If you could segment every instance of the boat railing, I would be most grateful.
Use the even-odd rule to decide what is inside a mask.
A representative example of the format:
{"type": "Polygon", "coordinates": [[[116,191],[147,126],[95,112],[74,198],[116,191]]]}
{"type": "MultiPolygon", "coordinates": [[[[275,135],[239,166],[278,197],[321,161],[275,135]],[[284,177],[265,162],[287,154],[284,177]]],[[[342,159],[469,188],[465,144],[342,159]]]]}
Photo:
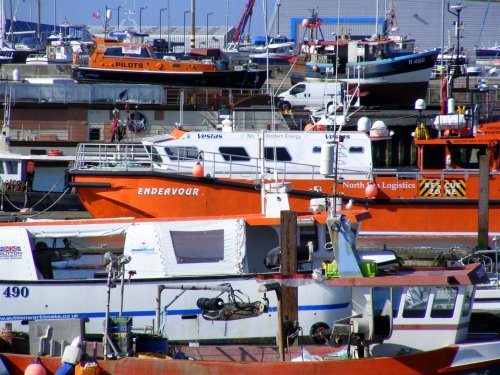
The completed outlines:
{"type": "Polygon", "coordinates": [[[192,174],[193,165],[200,163],[203,167],[205,176],[216,178],[239,178],[257,181],[263,179],[272,179],[285,180],[299,176],[306,177],[313,182],[319,175],[320,167],[316,165],[271,160],[205,151],[196,153],[188,153],[185,149],[177,150],[169,150],[168,160],[166,155],[160,155],[150,146],[139,143],[82,143],[77,146],[76,157],[73,170],[101,169],[106,170],[138,170],[161,171],[168,173],[192,174]]]}
{"type": "Polygon", "coordinates": [[[86,144],[82,143],[77,146],[75,163],[73,169],[103,169],[108,168],[128,170],[134,168],[149,169],[153,169],[153,159],[142,144],[138,143],[94,143],[86,144]]]}
{"type": "MultiPolygon", "coordinates": [[[[423,171],[419,169],[407,169],[401,170],[394,168],[385,168],[381,169],[373,169],[373,176],[395,176],[399,179],[411,179],[420,180],[432,178],[439,179],[444,179],[452,177],[456,178],[458,177],[462,178],[467,179],[471,176],[476,176],[480,173],[478,169],[467,169],[449,168],[440,170],[432,171],[427,170],[423,171]]],[[[490,171],[490,174],[500,174],[500,172],[496,171],[490,171]]]]}

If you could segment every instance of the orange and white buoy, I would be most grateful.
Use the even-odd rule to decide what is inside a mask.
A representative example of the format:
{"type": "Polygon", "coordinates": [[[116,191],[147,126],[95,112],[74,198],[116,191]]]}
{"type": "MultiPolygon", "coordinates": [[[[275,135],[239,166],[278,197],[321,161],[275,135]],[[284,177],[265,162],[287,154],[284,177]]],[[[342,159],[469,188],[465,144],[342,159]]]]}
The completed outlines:
{"type": "Polygon", "coordinates": [[[371,182],[365,187],[365,196],[370,199],[375,198],[378,193],[378,189],[377,185],[371,182]]]}
{"type": "Polygon", "coordinates": [[[193,166],[192,171],[193,176],[196,177],[203,177],[204,173],[204,169],[202,165],[198,162],[197,164],[193,166]]]}

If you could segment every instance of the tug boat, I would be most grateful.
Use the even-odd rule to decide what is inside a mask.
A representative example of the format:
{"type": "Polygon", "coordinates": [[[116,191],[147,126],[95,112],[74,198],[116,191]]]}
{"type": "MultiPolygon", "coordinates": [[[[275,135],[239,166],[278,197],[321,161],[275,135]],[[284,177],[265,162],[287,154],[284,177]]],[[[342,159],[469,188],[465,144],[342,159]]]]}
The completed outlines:
{"type": "Polygon", "coordinates": [[[131,83],[154,84],[177,87],[207,87],[253,89],[260,89],[267,78],[266,70],[252,69],[229,70],[223,61],[201,60],[195,60],[189,57],[181,58],[170,56],[158,57],[149,44],[143,42],[144,34],[127,32],[123,35],[105,38],[93,38],[94,45],[90,54],[87,66],[80,65],[73,68],[73,78],[78,82],[86,83],[99,82],[122,82],[131,83]]]}

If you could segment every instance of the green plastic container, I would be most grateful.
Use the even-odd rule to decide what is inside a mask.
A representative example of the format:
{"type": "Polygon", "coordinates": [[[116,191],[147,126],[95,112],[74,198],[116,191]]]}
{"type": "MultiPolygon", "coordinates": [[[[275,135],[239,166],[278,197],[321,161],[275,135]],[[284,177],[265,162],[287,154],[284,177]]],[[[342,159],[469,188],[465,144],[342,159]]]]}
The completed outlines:
{"type": "Polygon", "coordinates": [[[325,270],[325,276],[328,278],[336,278],[340,277],[338,269],[338,266],[336,261],[326,261],[324,262],[323,263],[323,267],[325,270]]]}
{"type": "Polygon", "coordinates": [[[361,261],[359,265],[362,273],[364,277],[375,277],[377,273],[377,267],[375,262],[373,261],[361,261]]]}

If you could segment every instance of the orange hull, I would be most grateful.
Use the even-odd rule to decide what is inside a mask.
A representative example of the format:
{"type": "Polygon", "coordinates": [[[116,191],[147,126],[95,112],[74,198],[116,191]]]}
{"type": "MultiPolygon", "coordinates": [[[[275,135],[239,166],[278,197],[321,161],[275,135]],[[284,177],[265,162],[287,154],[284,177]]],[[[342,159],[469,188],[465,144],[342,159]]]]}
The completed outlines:
{"type": "MultiPolygon", "coordinates": [[[[208,178],[180,177],[170,177],[118,174],[98,174],[86,175],[82,173],[73,176],[73,180],[77,187],[86,184],[109,184],[109,187],[79,187],[78,192],[85,207],[94,218],[123,217],[131,216],[136,218],[212,216],[260,213],[262,205],[260,187],[245,181],[231,181],[208,178]]],[[[468,234],[472,235],[478,231],[478,182],[477,178],[468,178],[466,185],[456,196],[427,196],[420,194],[418,180],[398,180],[388,177],[373,180],[379,187],[376,197],[372,199],[366,199],[365,189],[368,181],[344,181],[343,185],[337,185],[337,194],[345,196],[345,201],[352,197],[355,201],[355,206],[369,208],[373,219],[362,225],[362,232],[377,234],[405,234],[428,233],[468,234]]],[[[294,180],[289,195],[290,208],[300,212],[309,211],[310,199],[333,193],[332,182],[328,180],[294,180]],[[321,193],[314,192],[312,187],[321,187],[321,193]]],[[[500,233],[500,187],[497,187],[498,177],[492,177],[490,190],[489,225],[489,233],[500,233]]]]}
{"type": "MultiPolygon", "coordinates": [[[[119,360],[97,361],[102,373],[110,375],[145,374],[154,375],[167,374],[232,374],[247,375],[260,374],[319,375],[330,374],[357,375],[361,374],[382,375],[389,374],[408,375],[461,374],[480,369],[490,369],[494,374],[500,364],[500,359],[474,364],[450,367],[457,351],[451,347],[434,351],[391,358],[386,357],[370,359],[296,362],[229,362],[178,360],[146,359],[138,358],[126,358],[119,360]]],[[[11,375],[22,375],[27,367],[34,362],[35,356],[5,354],[3,359],[11,375]]],[[[54,357],[40,357],[41,364],[46,368],[48,374],[54,374],[61,365],[61,359],[54,357]]]]}

